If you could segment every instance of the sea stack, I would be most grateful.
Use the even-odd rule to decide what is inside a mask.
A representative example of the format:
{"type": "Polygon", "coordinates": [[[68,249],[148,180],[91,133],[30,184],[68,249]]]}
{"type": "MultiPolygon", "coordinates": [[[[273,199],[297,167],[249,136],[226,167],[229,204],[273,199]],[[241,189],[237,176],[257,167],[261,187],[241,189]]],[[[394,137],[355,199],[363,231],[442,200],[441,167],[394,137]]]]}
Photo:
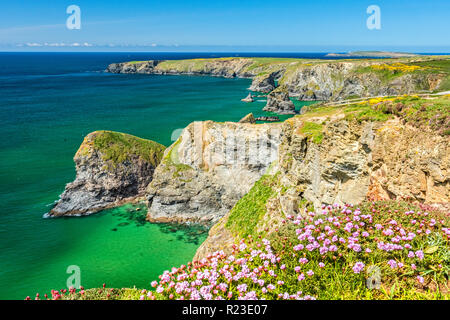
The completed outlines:
{"type": "Polygon", "coordinates": [[[241,100],[241,101],[246,102],[254,102],[254,100],[251,94],[252,93],[249,93],[246,98],[242,99],[241,100]]]}
{"type": "Polygon", "coordinates": [[[239,123],[249,123],[253,124],[257,122],[256,121],[253,115],[253,113],[250,113],[248,114],[239,121],[239,123]]]}
{"type": "Polygon", "coordinates": [[[280,114],[295,114],[295,107],[294,103],[290,99],[287,90],[278,88],[267,95],[267,103],[263,110],[264,111],[274,112],[280,114]]]}

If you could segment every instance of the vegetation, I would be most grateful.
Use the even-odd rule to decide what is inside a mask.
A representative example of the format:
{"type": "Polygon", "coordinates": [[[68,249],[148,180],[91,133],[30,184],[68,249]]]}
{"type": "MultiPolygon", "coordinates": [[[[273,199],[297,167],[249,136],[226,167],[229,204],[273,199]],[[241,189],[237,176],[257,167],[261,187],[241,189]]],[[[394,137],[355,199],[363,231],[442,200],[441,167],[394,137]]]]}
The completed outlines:
{"type": "Polygon", "coordinates": [[[124,133],[109,131],[96,131],[88,136],[83,143],[77,153],[77,155],[87,155],[91,152],[93,148],[99,152],[102,156],[103,160],[107,161],[114,166],[134,157],[139,157],[155,166],[159,163],[163,155],[165,148],[164,146],[153,141],[140,138],[124,133]]]}
{"type": "MultiPolygon", "coordinates": [[[[248,236],[233,247],[232,253],[216,252],[205,259],[165,271],[151,286],[155,290],[119,289],[75,289],[52,291],[52,299],[169,299],[183,300],[188,299],[242,299],[246,300],[265,299],[449,299],[450,254],[449,249],[450,232],[448,214],[423,206],[418,206],[405,202],[382,201],[378,202],[365,202],[361,206],[341,205],[324,206],[317,212],[305,210],[297,216],[287,216],[280,228],[268,235],[264,230],[258,233],[248,232],[248,236]]],[[[248,220],[248,215],[234,216],[244,226],[248,220]]],[[[257,206],[262,197],[254,197],[257,206]]],[[[243,211],[248,211],[248,207],[241,207],[243,211]]]]}
{"type": "Polygon", "coordinates": [[[173,176],[174,178],[179,177],[181,172],[185,170],[189,170],[193,168],[192,167],[188,165],[181,163],[180,162],[178,156],[178,149],[179,145],[181,142],[182,137],[180,136],[174,143],[170,148],[168,152],[162,161],[165,164],[170,167],[175,167],[175,172],[174,170],[173,176]]]}
{"type": "Polygon", "coordinates": [[[374,98],[337,106],[320,104],[313,105],[309,107],[310,110],[305,114],[297,117],[305,119],[304,131],[310,132],[311,137],[316,131],[316,135],[320,132],[318,124],[314,125],[308,123],[308,120],[317,117],[325,117],[329,118],[335,114],[343,113],[346,120],[362,122],[365,121],[385,121],[391,119],[396,116],[409,124],[419,128],[428,128],[442,135],[450,135],[450,95],[438,96],[430,96],[404,95],[402,96],[374,98]]]}
{"type": "Polygon", "coordinates": [[[307,136],[307,137],[311,139],[311,141],[317,144],[321,143],[323,139],[323,125],[314,122],[310,122],[306,121],[299,130],[300,133],[307,136]]]}
{"type": "Polygon", "coordinates": [[[276,182],[277,175],[274,176],[270,175],[265,175],[259,180],[258,180],[246,195],[238,201],[231,211],[226,223],[226,227],[241,237],[246,237],[250,235],[255,235],[258,223],[264,215],[266,211],[266,204],[268,199],[276,194],[276,193],[273,187],[276,182]]]}

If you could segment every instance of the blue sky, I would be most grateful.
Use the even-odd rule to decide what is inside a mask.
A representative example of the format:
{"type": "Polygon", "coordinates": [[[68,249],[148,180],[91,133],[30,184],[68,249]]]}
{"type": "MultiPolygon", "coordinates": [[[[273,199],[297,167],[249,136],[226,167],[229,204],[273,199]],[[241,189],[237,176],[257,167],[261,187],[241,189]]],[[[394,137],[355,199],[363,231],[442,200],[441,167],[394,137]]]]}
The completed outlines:
{"type": "Polygon", "coordinates": [[[297,0],[293,1],[213,0],[206,1],[194,0],[175,1],[133,0],[68,0],[0,0],[0,50],[27,51],[191,51],[342,51],[367,49],[424,52],[450,52],[450,0],[389,0],[385,1],[373,0],[307,1],[297,0]],[[81,8],[81,30],[69,30],[66,26],[66,8],[73,3],[81,8]],[[378,5],[381,10],[381,30],[369,30],[366,26],[367,15],[366,10],[369,5],[378,5]]]}

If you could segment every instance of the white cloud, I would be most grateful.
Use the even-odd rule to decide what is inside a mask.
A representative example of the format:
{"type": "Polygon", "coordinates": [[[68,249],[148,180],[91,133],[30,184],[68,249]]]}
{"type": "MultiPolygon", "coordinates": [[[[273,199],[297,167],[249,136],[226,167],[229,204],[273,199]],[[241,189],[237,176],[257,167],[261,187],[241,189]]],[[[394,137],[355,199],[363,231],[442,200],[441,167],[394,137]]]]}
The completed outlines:
{"type": "Polygon", "coordinates": [[[34,43],[26,43],[26,46],[31,47],[39,47],[43,46],[42,44],[33,42],[34,43]]]}

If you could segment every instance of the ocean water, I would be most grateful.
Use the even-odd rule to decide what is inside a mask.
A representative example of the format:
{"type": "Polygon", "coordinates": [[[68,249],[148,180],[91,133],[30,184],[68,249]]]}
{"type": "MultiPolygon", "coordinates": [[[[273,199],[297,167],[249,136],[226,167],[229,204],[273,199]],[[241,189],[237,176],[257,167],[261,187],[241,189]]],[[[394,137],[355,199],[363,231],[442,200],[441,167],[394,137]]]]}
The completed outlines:
{"type": "MultiPolygon", "coordinates": [[[[205,230],[194,227],[189,228],[145,223],[145,207],[138,211],[131,205],[109,210],[87,217],[48,219],[42,218],[64,189],[65,184],[74,179],[75,171],[72,158],[86,134],[100,129],[121,131],[170,145],[172,132],[196,120],[236,121],[251,111],[256,115],[273,115],[260,111],[266,102],[262,99],[249,105],[239,100],[246,96],[251,81],[247,79],[227,79],[211,77],[190,76],[116,75],[102,72],[109,63],[134,60],[155,59],[174,59],[219,56],[228,54],[202,54],[82,53],[0,53],[0,299],[23,299],[36,293],[48,293],[52,289],[66,288],[67,268],[72,265],[80,266],[82,285],[87,288],[101,286],[104,282],[109,287],[149,287],[149,283],[165,270],[188,262],[206,236],[205,230]]],[[[295,102],[299,108],[305,103],[295,102]]]]}

